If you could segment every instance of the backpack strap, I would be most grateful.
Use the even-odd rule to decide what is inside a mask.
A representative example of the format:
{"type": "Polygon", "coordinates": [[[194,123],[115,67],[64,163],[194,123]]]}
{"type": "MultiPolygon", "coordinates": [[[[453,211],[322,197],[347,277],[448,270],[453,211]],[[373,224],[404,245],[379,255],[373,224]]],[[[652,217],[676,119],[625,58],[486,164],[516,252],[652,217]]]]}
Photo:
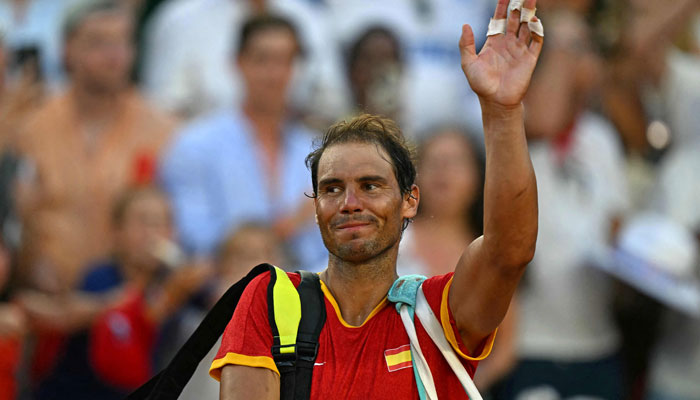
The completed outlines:
{"type": "Polygon", "coordinates": [[[129,395],[126,399],[133,400],[176,400],[194,373],[199,363],[206,355],[224,331],[233,314],[243,292],[249,283],[256,277],[274,267],[268,264],[260,264],[251,270],[248,275],[232,285],[208,313],[194,332],[177,353],[167,367],[129,395]]]}
{"type": "Polygon", "coordinates": [[[395,303],[397,311],[400,315],[410,340],[411,355],[413,368],[420,399],[432,400],[437,399],[437,394],[434,381],[427,362],[422,353],[415,328],[415,318],[417,317],[428,334],[440,351],[462,385],[469,398],[475,400],[483,400],[467,371],[461,363],[446,338],[442,326],[430,307],[423,292],[422,285],[426,278],[420,275],[409,275],[400,277],[396,280],[390,289],[387,299],[395,303]]]}
{"type": "Polygon", "coordinates": [[[311,386],[313,369],[319,346],[318,339],[326,318],[324,296],[321,289],[319,275],[305,271],[297,271],[301,276],[301,281],[299,287],[295,288],[284,271],[276,268],[272,275],[268,291],[268,309],[271,329],[273,334],[272,356],[280,373],[281,400],[297,400],[310,398],[311,386]]]}

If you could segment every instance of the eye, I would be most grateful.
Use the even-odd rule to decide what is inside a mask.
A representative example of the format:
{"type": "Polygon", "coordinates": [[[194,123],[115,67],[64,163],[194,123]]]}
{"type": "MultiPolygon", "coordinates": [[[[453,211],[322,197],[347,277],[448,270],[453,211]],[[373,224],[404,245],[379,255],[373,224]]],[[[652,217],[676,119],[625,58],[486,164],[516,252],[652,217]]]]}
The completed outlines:
{"type": "Polygon", "coordinates": [[[329,186],[325,188],[324,187],[324,192],[329,194],[338,193],[342,190],[341,189],[339,186],[329,186]]]}
{"type": "Polygon", "coordinates": [[[371,191],[379,188],[379,185],[378,185],[374,183],[368,183],[366,184],[365,185],[365,190],[367,190],[371,191]]]}

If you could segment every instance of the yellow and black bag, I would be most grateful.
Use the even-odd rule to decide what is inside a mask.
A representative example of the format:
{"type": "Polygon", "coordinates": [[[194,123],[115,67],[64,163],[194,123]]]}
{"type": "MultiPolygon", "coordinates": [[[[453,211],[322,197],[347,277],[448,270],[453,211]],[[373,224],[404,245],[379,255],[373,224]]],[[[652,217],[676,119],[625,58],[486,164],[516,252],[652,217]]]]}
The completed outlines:
{"type": "Polygon", "coordinates": [[[198,327],[174,357],[167,367],[127,397],[130,400],[173,400],[178,399],[182,391],[194,373],[199,363],[209,351],[224,331],[230,320],[244,290],[255,277],[270,270],[271,278],[268,288],[268,313],[274,341],[271,351],[280,374],[280,400],[309,400],[313,368],[319,346],[318,339],[326,318],[324,298],[318,275],[307,271],[297,271],[301,276],[300,285],[295,288],[284,270],[268,264],[260,264],[254,268],[243,278],[235,284],[231,286],[205,317],[198,327]]]}

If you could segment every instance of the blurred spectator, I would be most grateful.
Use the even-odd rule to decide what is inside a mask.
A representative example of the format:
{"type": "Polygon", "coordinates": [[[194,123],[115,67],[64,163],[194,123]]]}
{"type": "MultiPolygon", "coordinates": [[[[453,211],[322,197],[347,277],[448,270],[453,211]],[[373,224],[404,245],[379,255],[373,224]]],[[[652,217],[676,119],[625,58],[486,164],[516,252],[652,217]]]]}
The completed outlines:
{"type": "Polygon", "coordinates": [[[651,0],[623,0],[609,3],[602,12],[600,34],[603,44],[608,48],[605,85],[602,93],[603,109],[618,129],[628,150],[643,155],[665,149],[673,134],[673,140],[683,141],[688,135],[687,126],[697,126],[698,116],[693,110],[697,109],[700,74],[697,47],[682,44],[674,46],[674,41],[698,12],[698,0],[670,0],[662,2],[651,0]],[[666,131],[658,131],[659,121],[664,123],[666,131]]]}
{"type": "Polygon", "coordinates": [[[479,49],[483,45],[488,22],[497,2],[489,0],[420,0],[416,1],[394,0],[328,0],[327,5],[334,28],[340,41],[345,47],[372,26],[383,26],[396,34],[403,45],[405,90],[402,97],[406,102],[406,108],[399,122],[407,136],[413,136],[445,121],[454,121],[468,126],[471,132],[478,133],[482,129],[480,108],[477,97],[468,86],[462,84],[463,74],[460,68],[460,58],[457,42],[463,24],[468,23],[472,26],[479,49]]]}
{"type": "Polygon", "coordinates": [[[419,148],[419,158],[417,176],[417,183],[422,191],[418,214],[414,221],[405,232],[401,242],[398,266],[400,274],[420,273],[429,276],[441,275],[453,271],[466,245],[482,234],[484,165],[480,153],[465,132],[458,128],[441,128],[434,131],[419,148]]]}
{"type": "Polygon", "coordinates": [[[187,119],[221,108],[228,108],[239,105],[246,95],[245,80],[237,66],[230,62],[239,39],[240,28],[245,20],[253,15],[270,12],[281,15],[293,22],[298,30],[300,46],[304,48],[305,57],[296,60],[299,64],[290,93],[296,110],[313,114],[326,122],[333,122],[347,107],[339,56],[335,40],[325,17],[320,11],[299,0],[206,0],[200,1],[174,0],[161,6],[153,18],[146,35],[146,50],[142,77],[150,95],[160,106],[187,119]]]}
{"type": "Polygon", "coordinates": [[[112,216],[114,224],[115,252],[113,258],[91,266],[83,278],[79,293],[69,297],[47,296],[36,293],[25,293],[19,299],[35,326],[41,329],[53,329],[72,335],[60,353],[52,371],[39,387],[36,394],[36,399],[119,399],[152,376],[157,333],[162,323],[180,308],[190,295],[200,289],[212,270],[203,265],[182,265],[182,260],[171,263],[157,248],[172,240],[173,230],[169,206],[164,194],[150,187],[141,187],[126,191],[116,202],[112,216]]]}
{"type": "MultiPolygon", "coordinates": [[[[688,400],[700,398],[700,323],[700,319],[667,310],[659,342],[653,351],[650,364],[648,400],[688,400]]],[[[674,220],[684,226],[696,235],[698,245],[700,249],[700,182],[697,177],[697,171],[700,171],[700,137],[696,137],[694,141],[677,147],[664,161],[656,194],[658,208],[674,220]]],[[[691,279],[700,282],[700,260],[696,260],[694,275],[691,279]]]]}
{"type": "Polygon", "coordinates": [[[0,2],[0,30],[4,29],[6,33],[6,40],[10,56],[10,75],[20,75],[26,67],[32,68],[35,72],[37,78],[45,81],[51,87],[56,89],[62,84],[64,77],[63,65],[61,55],[60,30],[61,17],[70,1],[65,0],[5,0],[0,2]]]}
{"type": "MultiPolygon", "coordinates": [[[[215,284],[209,293],[205,310],[191,310],[184,323],[186,327],[185,332],[187,337],[193,332],[205,314],[229,287],[245,276],[253,267],[261,263],[268,263],[278,266],[283,266],[287,265],[281,244],[272,228],[262,224],[254,223],[242,223],[238,229],[226,238],[218,250],[215,260],[216,277],[212,280],[215,284]]],[[[215,357],[220,344],[220,339],[212,348],[208,355],[204,357],[192,378],[185,388],[180,397],[184,399],[216,399],[219,394],[219,383],[209,377],[208,370],[215,357]]]]}
{"type": "Polygon", "coordinates": [[[131,14],[116,0],[80,1],[70,9],[63,26],[66,65],[70,75],[70,84],[66,91],[48,102],[37,111],[18,139],[23,162],[20,168],[17,201],[24,225],[23,259],[43,280],[53,276],[57,282],[47,282],[39,285],[70,286],[88,263],[109,254],[112,241],[110,235],[109,209],[116,195],[136,179],[146,179],[155,158],[168,138],[173,125],[166,117],[154,111],[129,84],[129,74],[133,58],[131,14]]]}
{"type": "Polygon", "coordinates": [[[286,99],[286,94],[294,69],[294,63],[300,52],[295,29],[288,20],[274,16],[264,15],[252,18],[244,24],[235,62],[243,78],[246,96],[241,109],[228,109],[194,122],[180,133],[162,161],[162,179],[173,201],[180,237],[187,251],[200,255],[210,256],[226,235],[244,221],[252,219],[275,224],[278,233],[288,238],[304,269],[317,269],[326,262],[324,249],[318,230],[313,223],[313,203],[304,196],[305,190],[310,193],[310,178],[303,161],[309,152],[314,134],[290,117],[286,99]]]}
{"type": "Polygon", "coordinates": [[[402,47],[397,36],[389,30],[380,26],[376,26],[366,29],[349,47],[346,58],[347,70],[355,109],[353,112],[368,113],[385,116],[397,121],[402,119],[401,114],[406,106],[403,94],[404,89],[402,47]]]}
{"type": "Polygon", "coordinates": [[[628,201],[623,170],[623,157],[615,132],[606,121],[586,110],[588,97],[599,73],[597,56],[591,46],[590,33],[581,17],[572,13],[560,11],[541,18],[547,21],[548,38],[526,98],[526,131],[532,140],[531,155],[538,182],[539,214],[539,229],[537,249],[519,296],[520,311],[518,347],[519,363],[504,385],[501,395],[507,399],[555,399],[582,396],[593,399],[619,400],[623,398],[622,364],[618,355],[620,343],[619,333],[613,321],[612,304],[612,280],[591,267],[606,250],[618,220],[626,210],[628,201]]]}
{"type": "Polygon", "coordinates": [[[0,25],[0,234],[5,240],[9,247],[16,248],[20,240],[20,235],[14,205],[13,190],[18,164],[18,160],[16,152],[16,142],[19,128],[28,116],[37,109],[44,97],[44,90],[42,82],[38,78],[38,68],[30,63],[26,63],[19,73],[11,79],[7,79],[6,69],[8,62],[8,54],[5,42],[5,33],[0,25]]]}
{"type": "Polygon", "coordinates": [[[5,246],[4,242],[0,237],[0,355],[0,389],[0,400],[13,400],[17,398],[18,390],[18,373],[20,364],[22,344],[27,328],[26,319],[20,308],[16,305],[9,302],[12,288],[12,270],[10,250],[5,246]]]}

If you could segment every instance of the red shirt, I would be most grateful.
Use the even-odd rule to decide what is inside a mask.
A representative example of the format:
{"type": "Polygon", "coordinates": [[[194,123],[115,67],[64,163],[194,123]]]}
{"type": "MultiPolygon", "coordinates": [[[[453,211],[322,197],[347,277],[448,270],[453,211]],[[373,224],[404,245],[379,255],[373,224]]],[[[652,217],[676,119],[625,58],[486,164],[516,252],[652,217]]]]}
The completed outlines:
{"type": "MultiPolygon", "coordinates": [[[[384,298],[360,326],[351,326],[344,321],[335,300],[325,285],[321,282],[322,289],[325,295],[327,318],[319,338],[320,346],[314,369],[311,394],[312,399],[341,398],[346,399],[419,399],[410,357],[409,340],[400,317],[393,304],[384,298]]],[[[229,364],[266,368],[278,372],[271,354],[273,340],[269,324],[267,302],[267,288],[271,277],[268,272],[252,280],[245,290],[232,318],[223,335],[222,344],[210,370],[211,376],[219,380],[222,367],[229,364]]],[[[423,285],[423,291],[429,304],[442,323],[446,336],[472,377],[479,361],[487,356],[493,344],[494,333],[486,339],[480,355],[471,358],[462,342],[449,308],[447,297],[453,273],[427,279],[423,285]]],[[[439,397],[452,399],[467,398],[464,390],[449,366],[418,320],[415,324],[421,348],[432,372],[439,397]]],[[[299,274],[287,273],[295,285],[300,284],[299,274]]]]}

